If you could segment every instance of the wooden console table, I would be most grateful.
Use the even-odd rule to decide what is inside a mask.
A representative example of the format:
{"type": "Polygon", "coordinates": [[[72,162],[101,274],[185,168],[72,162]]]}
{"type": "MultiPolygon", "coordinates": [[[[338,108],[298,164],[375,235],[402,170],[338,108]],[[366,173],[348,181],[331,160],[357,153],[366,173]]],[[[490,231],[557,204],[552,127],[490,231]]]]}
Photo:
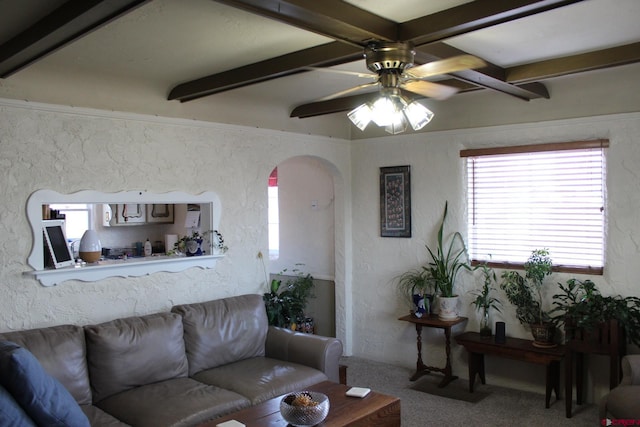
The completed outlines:
{"type": "Polygon", "coordinates": [[[437,387],[444,387],[459,377],[452,375],[452,369],[450,357],[450,350],[451,328],[456,325],[466,321],[467,317],[459,317],[458,319],[450,321],[441,320],[434,313],[420,318],[411,315],[407,315],[399,318],[398,320],[410,322],[415,324],[417,335],[417,356],[416,371],[409,380],[414,381],[426,374],[433,372],[443,373],[444,377],[437,387]],[[422,359],[422,330],[423,326],[433,328],[443,329],[445,334],[446,367],[441,368],[425,365],[422,359]]]}
{"type": "Polygon", "coordinates": [[[482,384],[486,384],[485,378],[484,355],[487,354],[546,366],[546,385],[545,406],[549,409],[552,390],[555,390],[557,401],[560,385],[560,361],[564,358],[565,348],[562,344],[552,348],[539,348],[532,345],[533,341],[515,338],[507,337],[504,344],[496,344],[493,336],[485,338],[475,332],[466,332],[455,337],[456,342],[465,347],[469,354],[469,389],[472,393],[476,375],[480,377],[482,384]]]}

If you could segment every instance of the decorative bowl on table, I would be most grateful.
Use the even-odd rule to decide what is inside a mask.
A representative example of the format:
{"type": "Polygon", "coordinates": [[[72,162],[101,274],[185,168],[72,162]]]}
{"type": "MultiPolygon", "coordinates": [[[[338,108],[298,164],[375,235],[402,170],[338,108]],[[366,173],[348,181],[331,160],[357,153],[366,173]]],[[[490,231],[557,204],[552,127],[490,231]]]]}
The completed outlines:
{"type": "Polygon", "coordinates": [[[299,427],[309,427],[314,426],[320,423],[326,418],[330,406],[328,397],[324,394],[311,391],[301,391],[288,394],[281,400],[280,407],[280,411],[285,421],[294,426],[299,427]]]}

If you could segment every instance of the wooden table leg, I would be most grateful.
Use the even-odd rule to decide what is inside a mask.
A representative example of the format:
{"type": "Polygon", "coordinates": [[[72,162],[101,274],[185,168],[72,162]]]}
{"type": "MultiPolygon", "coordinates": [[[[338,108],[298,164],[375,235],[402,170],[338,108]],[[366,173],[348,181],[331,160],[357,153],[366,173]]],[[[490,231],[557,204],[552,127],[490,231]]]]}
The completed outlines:
{"type": "Polygon", "coordinates": [[[573,378],[573,353],[569,348],[565,355],[565,406],[566,418],[571,418],[572,414],[572,400],[573,378]]]}
{"type": "Polygon", "coordinates": [[[479,375],[481,380],[481,384],[485,385],[486,383],[485,375],[485,371],[484,354],[479,354],[479,375]]]}
{"type": "Polygon", "coordinates": [[[446,343],[445,341],[446,359],[446,365],[443,371],[445,376],[438,386],[440,388],[444,387],[454,380],[458,378],[457,376],[453,376],[452,373],[451,356],[450,358],[451,348],[450,342],[451,336],[451,327],[445,327],[444,330],[446,343]]]}
{"type": "Polygon", "coordinates": [[[580,406],[583,402],[583,384],[584,376],[583,372],[584,360],[584,354],[580,352],[575,354],[576,374],[575,372],[576,382],[576,403],[580,406]]]}
{"type": "Polygon", "coordinates": [[[410,379],[411,381],[415,381],[425,373],[428,372],[422,358],[422,339],[421,335],[422,331],[422,325],[417,323],[415,324],[417,336],[417,354],[416,371],[410,379]]]}
{"type": "Polygon", "coordinates": [[[556,396],[556,400],[558,400],[559,378],[559,361],[552,361],[546,365],[546,385],[545,402],[546,408],[550,408],[550,400],[552,391],[555,391],[556,396]]]}
{"type": "Polygon", "coordinates": [[[469,392],[473,394],[476,375],[479,376],[482,384],[485,384],[484,365],[484,354],[479,353],[469,352],[469,392]]]}

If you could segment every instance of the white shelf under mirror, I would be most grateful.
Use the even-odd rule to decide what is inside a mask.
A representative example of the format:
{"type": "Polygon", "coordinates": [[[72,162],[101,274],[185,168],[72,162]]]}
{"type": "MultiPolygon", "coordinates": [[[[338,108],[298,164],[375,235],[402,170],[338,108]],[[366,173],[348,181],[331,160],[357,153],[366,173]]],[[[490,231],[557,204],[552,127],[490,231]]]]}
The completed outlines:
{"type": "MultiPolygon", "coordinates": [[[[88,264],[81,267],[72,266],[58,269],[46,268],[43,247],[42,217],[43,205],[60,204],[93,204],[97,205],[134,204],[143,204],[200,205],[200,230],[214,230],[218,228],[221,211],[221,206],[217,194],[213,192],[206,192],[196,195],[180,192],[152,193],[145,191],[128,191],[113,193],[104,193],[93,191],[81,191],[70,194],[63,194],[50,190],[38,190],[31,195],[27,202],[27,215],[32,230],[33,246],[27,262],[35,270],[26,272],[23,275],[35,277],[44,286],[53,286],[68,280],[95,281],[110,277],[131,277],[147,275],[156,272],[178,272],[191,267],[214,268],[217,261],[225,255],[213,253],[213,246],[206,248],[207,255],[189,257],[181,256],[155,255],[146,257],[100,261],[94,264],[88,264]]],[[[180,234],[188,234],[187,230],[180,234]]]]}

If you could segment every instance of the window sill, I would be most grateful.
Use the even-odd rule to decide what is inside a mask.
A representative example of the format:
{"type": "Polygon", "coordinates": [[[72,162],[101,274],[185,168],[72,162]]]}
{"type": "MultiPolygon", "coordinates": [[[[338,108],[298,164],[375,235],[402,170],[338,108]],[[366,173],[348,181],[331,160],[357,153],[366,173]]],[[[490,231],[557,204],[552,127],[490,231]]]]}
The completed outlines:
{"type": "Polygon", "coordinates": [[[224,254],[187,257],[169,256],[156,256],[141,258],[130,258],[126,260],[107,260],[79,267],[67,267],[59,269],[49,269],[24,272],[25,276],[35,277],[44,286],[54,286],[67,280],[78,280],[88,282],[96,281],[111,277],[135,277],[147,275],[157,272],[179,272],[192,267],[207,268],[214,268],[218,259],[223,258],[224,254]]]}

